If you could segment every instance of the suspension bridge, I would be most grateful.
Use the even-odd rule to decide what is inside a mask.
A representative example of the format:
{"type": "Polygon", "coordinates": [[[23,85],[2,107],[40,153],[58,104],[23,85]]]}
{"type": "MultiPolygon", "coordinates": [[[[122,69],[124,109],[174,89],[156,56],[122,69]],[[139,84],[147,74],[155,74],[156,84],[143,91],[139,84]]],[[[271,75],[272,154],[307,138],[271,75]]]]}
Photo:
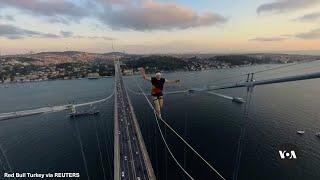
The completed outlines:
{"type": "MultiPolygon", "coordinates": [[[[135,115],[127,90],[135,94],[144,96],[147,102],[154,114],[155,121],[165,146],[171,157],[184,174],[190,179],[195,179],[181,164],[175,156],[163,133],[160,124],[161,123],[169,130],[199,158],[212,172],[213,177],[219,179],[226,179],[224,175],[208,160],[203,156],[193,147],[164,119],[156,116],[154,108],[147,95],[136,81],[137,86],[141,92],[136,92],[126,87],[122,78],[119,60],[115,60],[115,85],[113,93],[109,96],[103,99],[77,104],[70,104],[33,109],[29,110],[5,113],[0,114],[0,120],[6,120],[46,113],[50,113],[70,110],[71,107],[79,107],[91,105],[107,101],[114,96],[114,180],[126,179],[133,180],[154,180],[156,179],[152,165],[140,130],[140,126],[135,115]]],[[[245,82],[207,86],[204,88],[194,88],[178,91],[169,92],[166,94],[193,93],[197,93],[205,92],[232,101],[244,103],[246,107],[250,106],[250,93],[253,87],[261,85],[320,78],[320,72],[308,73],[299,75],[287,76],[279,78],[273,78],[256,81],[253,76],[256,74],[296,65],[301,63],[297,63],[268,69],[251,73],[248,73],[222,79],[222,81],[238,77],[247,77],[245,82]],[[246,101],[240,102],[241,98],[228,96],[214,91],[215,90],[234,88],[239,88],[244,87],[248,88],[246,101]]],[[[242,150],[244,145],[243,142],[246,126],[241,128],[239,140],[234,172],[231,179],[238,179],[239,169],[242,150]]],[[[248,115],[248,109],[245,108],[245,115],[248,115]]],[[[1,154],[5,156],[4,152],[1,147],[1,154]]],[[[85,157],[83,157],[84,161],[85,164],[85,157]]],[[[87,178],[89,179],[88,171],[87,178]]],[[[7,162],[10,168],[10,164],[7,162]]],[[[80,139],[81,147],[82,144],[80,139]]]]}

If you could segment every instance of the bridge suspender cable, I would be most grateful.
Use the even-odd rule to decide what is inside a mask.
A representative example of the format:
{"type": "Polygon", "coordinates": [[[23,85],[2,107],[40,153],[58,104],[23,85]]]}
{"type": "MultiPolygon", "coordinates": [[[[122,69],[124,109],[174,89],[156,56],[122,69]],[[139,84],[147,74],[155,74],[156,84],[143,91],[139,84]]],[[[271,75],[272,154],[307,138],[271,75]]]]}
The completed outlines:
{"type": "Polygon", "coordinates": [[[252,100],[252,89],[249,88],[247,91],[246,98],[246,103],[244,109],[244,113],[243,111],[244,117],[243,115],[244,120],[243,124],[241,127],[240,135],[238,140],[238,144],[236,157],[235,162],[235,166],[233,174],[233,180],[237,180],[239,175],[239,170],[241,162],[242,152],[245,146],[245,139],[246,129],[249,122],[249,110],[252,100]]]}
{"type": "Polygon", "coordinates": [[[106,175],[104,166],[102,157],[102,153],[100,144],[100,140],[97,129],[98,127],[97,123],[97,119],[94,120],[95,124],[95,133],[97,142],[98,150],[99,150],[99,154],[100,164],[102,168],[103,176],[104,180],[106,180],[106,175]]]}
{"type": "MultiPolygon", "coordinates": [[[[9,169],[10,173],[14,173],[9,161],[7,155],[6,155],[4,150],[0,144],[0,151],[2,155],[4,158],[3,167],[6,172],[6,168],[5,165],[6,163],[9,169]]],[[[13,178],[16,180],[16,177],[13,178]]]]}
{"type": "Polygon", "coordinates": [[[155,112],[155,110],[152,104],[145,93],[144,92],[141,87],[137,82],[135,78],[135,80],[136,84],[140,90],[142,92],[150,107],[154,112],[154,113],[159,130],[162,138],[170,154],[179,167],[183,170],[186,175],[191,179],[193,179],[191,175],[186,171],[176,159],[172,153],[164,137],[158,121],[158,119],[160,119],[175,135],[185,144],[206,164],[218,175],[221,179],[226,180],[214,167],[197,152],[189,143],[172,128],[163,118],[157,118],[157,116],[155,112]]]}
{"type": "Polygon", "coordinates": [[[75,121],[76,135],[78,139],[80,147],[82,159],[84,164],[86,174],[87,178],[87,180],[90,180],[89,172],[88,171],[88,167],[84,151],[83,144],[81,139],[80,132],[79,128],[77,124],[77,121],[75,121]]]}

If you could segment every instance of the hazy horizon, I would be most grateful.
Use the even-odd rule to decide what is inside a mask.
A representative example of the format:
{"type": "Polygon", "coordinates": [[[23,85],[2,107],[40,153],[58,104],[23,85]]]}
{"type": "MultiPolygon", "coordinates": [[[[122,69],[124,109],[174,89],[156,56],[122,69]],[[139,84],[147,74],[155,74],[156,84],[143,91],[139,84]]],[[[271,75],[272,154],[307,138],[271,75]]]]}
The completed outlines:
{"type": "Polygon", "coordinates": [[[66,52],[80,52],[98,54],[117,53],[123,53],[131,55],[198,55],[207,55],[205,54],[212,55],[224,55],[251,54],[280,54],[299,55],[309,55],[320,56],[320,50],[316,50],[312,51],[308,50],[294,51],[279,51],[271,52],[267,51],[251,52],[205,52],[192,52],[178,53],[180,52],[172,53],[168,53],[164,52],[160,53],[130,53],[118,51],[97,52],[84,51],[80,50],[67,50],[57,51],[53,51],[47,50],[49,51],[40,51],[38,52],[32,51],[17,53],[1,54],[0,52],[0,56],[21,55],[33,54],[44,53],[66,52]]]}

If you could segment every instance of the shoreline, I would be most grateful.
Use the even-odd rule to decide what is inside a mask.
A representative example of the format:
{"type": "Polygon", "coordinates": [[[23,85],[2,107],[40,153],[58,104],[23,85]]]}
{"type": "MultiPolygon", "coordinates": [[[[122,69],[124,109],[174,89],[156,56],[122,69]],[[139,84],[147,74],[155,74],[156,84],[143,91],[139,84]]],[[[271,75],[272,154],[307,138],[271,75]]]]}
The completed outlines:
{"type": "MultiPolygon", "coordinates": [[[[103,77],[99,77],[95,79],[90,79],[90,77],[81,78],[77,78],[59,79],[53,79],[39,80],[27,81],[17,82],[13,81],[9,82],[0,82],[0,86],[4,85],[22,84],[34,83],[45,82],[54,81],[58,81],[77,80],[93,80],[91,81],[97,80],[109,78],[113,78],[115,76],[105,76],[103,77]]],[[[243,65],[225,68],[214,68],[199,70],[179,70],[167,71],[163,71],[163,72],[168,73],[172,73],[187,72],[185,73],[200,72],[210,71],[219,70],[229,70],[234,69],[247,67],[251,67],[267,65],[280,65],[285,63],[272,63],[268,64],[261,64],[243,65]]],[[[127,74],[123,76],[132,76],[141,75],[138,73],[134,73],[132,74],[127,74]]],[[[134,71],[137,72],[139,71],[134,71]]],[[[149,73],[151,72],[146,72],[149,73]]]]}

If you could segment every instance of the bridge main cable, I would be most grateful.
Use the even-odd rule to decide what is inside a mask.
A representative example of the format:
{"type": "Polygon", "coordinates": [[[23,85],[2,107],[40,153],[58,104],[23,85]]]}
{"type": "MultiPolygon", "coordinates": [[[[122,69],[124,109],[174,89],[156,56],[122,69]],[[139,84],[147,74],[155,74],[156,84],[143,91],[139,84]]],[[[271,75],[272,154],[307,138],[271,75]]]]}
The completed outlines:
{"type": "MultiPolygon", "coordinates": [[[[220,82],[221,82],[221,81],[225,83],[223,83],[213,84],[216,86],[221,85],[228,84],[231,82],[225,82],[224,81],[231,79],[242,77],[243,77],[247,76],[251,74],[256,74],[254,75],[266,72],[271,71],[287,68],[293,66],[299,65],[302,64],[307,64],[311,62],[300,61],[302,62],[300,62],[292,63],[280,66],[264,69],[257,71],[256,71],[249,73],[240,74],[219,79],[215,80],[215,83],[220,82]]],[[[315,60],[317,61],[310,61],[312,62],[316,62],[320,61],[320,60],[315,60]]]]}
{"type": "Polygon", "coordinates": [[[35,109],[19,111],[15,112],[3,113],[0,114],[0,121],[17,118],[28,116],[36,115],[46,113],[51,113],[63,111],[70,109],[70,106],[79,107],[86,106],[94,104],[101,103],[107,101],[113,96],[115,92],[113,91],[109,96],[103,99],[93,101],[84,103],[74,104],[59,105],[57,106],[44,107],[35,109]]]}

